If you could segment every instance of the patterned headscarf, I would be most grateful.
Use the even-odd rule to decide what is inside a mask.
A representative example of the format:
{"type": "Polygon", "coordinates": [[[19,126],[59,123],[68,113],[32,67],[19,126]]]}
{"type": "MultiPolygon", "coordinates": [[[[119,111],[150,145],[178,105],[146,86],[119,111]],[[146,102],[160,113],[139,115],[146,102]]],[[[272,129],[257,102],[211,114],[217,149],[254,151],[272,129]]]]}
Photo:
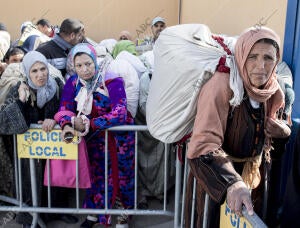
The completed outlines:
{"type": "Polygon", "coordinates": [[[123,51],[127,51],[132,54],[135,55],[137,55],[137,53],[135,45],[132,41],[128,40],[120,40],[122,41],[118,41],[116,45],[114,47],[112,54],[113,58],[115,59],[119,53],[123,51]]]}
{"type": "Polygon", "coordinates": [[[71,49],[70,56],[72,59],[75,67],[75,62],[74,62],[76,54],[81,53],[87,54],[93,60],[95,68],[95,72],[94,76],[90,79],[89,80],[85,80],[81,79],[78,75],[79,82],[80,81],[83,85],[80,90],[75,99],[76,102],[77,100],[77,110],[80,115],[82,113],[86,115],[91,114],[93,97],[92,93],[98,89],[100,84],[102,81],[102,77],[99,71],[99,67],[97,63],[97,56],[96,51],[93,46],[87,43],[79,43],[71,49]]]}
{"type": "Polygon", "coordinates": [[[46,103],[53,98],[56,92],[57,86],[57,84],[55,80],[51,77],[49,77],[49,69],[47,60],[44,55],[39,52],[35,51],[29,51],[24,57],[22,63],[29,87],[37,91],[37,107],[42,108],[45,104],[46,103]],[[41,87],[36,86],[32,81],[30,77],[30,70],[35,63],[37,63],[38,62],[42,63],[47,67],[48,71],[48,77],[47,81],[45,85],[41,87]]]}
{"type": "MultiPolygon", "coordinates": [[[[95,48],[91,45],[87,43],[79,43],[71,49],[70,54],[69,54],[73,62],[73,63],[75,67],[74,59],[75,61],[75,56],[79,53],[83,53],[88,55],[93,60],[95,67],[95,74],[90,80],[86,81],[85,82],[88,91],[90,91],[92,89],[96,79],[97,79],[98,74],[99,70],[99,67],[97,63],[97,54],[95,48]]],[[[97,83],[101,83],[99,82],[99,79],[97,83]]]]}

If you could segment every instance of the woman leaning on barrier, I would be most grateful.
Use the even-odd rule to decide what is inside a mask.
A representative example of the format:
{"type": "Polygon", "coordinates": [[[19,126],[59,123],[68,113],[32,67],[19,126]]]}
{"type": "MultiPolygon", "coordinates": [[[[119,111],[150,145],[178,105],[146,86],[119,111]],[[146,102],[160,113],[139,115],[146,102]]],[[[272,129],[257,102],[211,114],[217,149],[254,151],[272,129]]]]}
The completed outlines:
{"type": "MultiPolygon", "coordinates": [[[[86,141],[90,161],[91,183],[91,188],[86,190],[86,195],[84,201],[84,208],[104,209],[106,196],[108,208],[113,208],[124,209],[133,208],[134,202],[134,132],[120,131],[109,131],[108,136],[108,195],[105,196],[105,129],[115,126],[122,125],[133,125],[133,119],[127,109],[127,101],[124,86],[124,80],[117,74],[110,72],[103,73],[106,68],[106,63],[104,60],[99,68],[97,64],[97,56],[94,48],[88,44],[81,43],[76,45],[70,53],[74,62],[76,74],[70,77],[66,83],[63,91],[61,103],[59,111],[55,116],[62,128],[62,138],[66,140],[71,135],[83,134],[86,141]]],[[[104,225],[111,225],[111,215],[89,215],[80,227],[91,227],[97,223],[104,225]]],[[[119,226],[127,228],[128,216],[124,215],[120,215],[117,222],[119,226]]]]}
{"type": "MultiPolygon", "coordinates": [[[[205,192],[209,193],[208,220],[207,227],[219,227],[220,205],[226,200],[230,209],[238,215],[242,215],[242,204],[251,216],[254,209],[261,217],[263,213],[263,187],[264,181],[260,181],[265,171],[270,172],[271,168],[271,161],[273,156],[277,157],[284,152],[285,144],[288,140],[291,132],[289,118],[285,112],[284,93],[277,81],[275,72],[280,56],[279,46],[280,42],[278,35],[270,29],[262,27],[248,29],[238,38],[235,48],[235,59],[240,76],[241,82],[240,92],[244,94],[238,106],[232,107],[229,102],[232,97],[233,93],[229,86],[229,74],[218,72],[204,85],[199,94],[198,107],[192,135],[187,155],[191,169],[190,182],[194,176],[197,181],[197,197],[196,202],[197,214],[196,227],[202,227],[205,192]]],[[[191,212],[186,207],[186,225],[189,226],[191,212]]],[[[191,195],[191,188],[187,195],[189,203],[191,195]]]]}
{"type": "MultiPolygon", "coordinates": [[[[22,63],[26,77],[23,82],[18,82],[15,86],[11,88],[6,97],[4,104],[1,108],[0,115],[0,134],[6,134],[4,135],[23,133],[27,131],[31,123],[38,124],[42,124],[42,129],[47,132],[52,130],[56,123],[54,116],[59,107],[60,96],[63,86],[63,82],[58,78],[53,78],[49,73],[48,63],[45,57],[40,53],[32,50],[25,55],[22,63]]],[[[23,202],[27,204],[31,204],[31,186],[29,168],[29,159],[25,159],[21,161],[21,163],[23,202]]],[[[35,160],[36,172],[38,205],[45,204],[41,201],[47,198],[45,194],[43,198],[44,189],[43,184],[44,170],[45,160],[35,160]]],[[[16,219],[17,222],[23,224],[25,227],[30,225],[32,221],[32,216],[27,213],[18,213],[16,219]]]]}

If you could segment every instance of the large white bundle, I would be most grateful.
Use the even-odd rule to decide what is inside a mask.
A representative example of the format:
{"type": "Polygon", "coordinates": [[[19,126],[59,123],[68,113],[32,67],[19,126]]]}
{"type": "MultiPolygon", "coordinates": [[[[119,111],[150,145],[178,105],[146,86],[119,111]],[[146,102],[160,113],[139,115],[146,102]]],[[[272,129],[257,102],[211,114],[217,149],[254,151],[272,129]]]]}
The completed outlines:
{"type": "MultiPolygon", "coordinates": [[[[227,54],[218,42],[214,40],[208,27],[201,24],[186,24],[166,28],[160,35],[154,46],[154,72],[151,80],[146,109],[147,124],[150,132],[154,137],[164,142],[169,143],[176,142],[192,131],[196,110],[196,104],[199,92],[204,83],[213,75],[219,62],[220,57],[226,56],[226,65],[230,67],[232,72],[230,74],[236,74],[237,72],[234,62],[233,56],[227,54]]],[[[224,41],[231,50],[235,39],[225,37],[224,41]]],[[[231,84],[241,84],[238,77],[231,77],[231,84]]],[[[231,104],[238,103],[243,94],[236,94],[236,99],[231,104]]]]}
{"type": "Polygon", "coordinates": [[[110,64],[108,66],[107,71],[109,72],[113,72],[119,74],[123,79],[125,83],[125,89],[127,101],[127,108],[130,113],[131,113],[132,117],[135,117],[137,109],[138,104],[139,92],[139,80],[138,75],[136,71],[132,65],[127,61],[123,59],[114,59],[116,60],[111,60],[110,64]]]}

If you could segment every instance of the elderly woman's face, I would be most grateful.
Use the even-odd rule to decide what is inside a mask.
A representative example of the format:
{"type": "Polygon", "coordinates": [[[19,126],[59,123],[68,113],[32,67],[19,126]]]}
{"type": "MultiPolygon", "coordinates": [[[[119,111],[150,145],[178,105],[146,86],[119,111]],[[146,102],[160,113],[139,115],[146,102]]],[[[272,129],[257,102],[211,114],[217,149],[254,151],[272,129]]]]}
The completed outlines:
{"type": "Polygon", "coordinates": [[[261,42],[254,44],[247,58],[245,65],[249,78],[251,83],[254,87],[259,88],[265,85],[271,75],[272,72],[277,62],[277,53],[276,49],[272,44],[261,42]]]}
{"type": "Polygon", "coordinates": [[[48,76],[48,70],[47,66],[43,63],[39,62],[37,62],[31,66],[29,73],[29,76],[31,80],[35,86],[40,87],[44,86],[47,82],[48,76]]]}
{"type": "Polygon", "coordinates": [[[86,54],[82,54],[75,57],[74,62],[75,70],[77,74],[80,78],[84,80],[88,80],[92,78],[95,74],[95,65],[92,58],[88,55],[86,54]]]}

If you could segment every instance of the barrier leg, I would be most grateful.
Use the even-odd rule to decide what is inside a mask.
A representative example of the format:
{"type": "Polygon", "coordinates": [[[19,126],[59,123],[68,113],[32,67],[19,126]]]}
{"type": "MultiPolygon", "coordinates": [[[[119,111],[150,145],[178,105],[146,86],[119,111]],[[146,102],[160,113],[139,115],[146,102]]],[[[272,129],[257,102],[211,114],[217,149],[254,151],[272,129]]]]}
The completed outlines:
{"type": "MultiPolygon", "coordinates": [[[[30,170],[31,180],[32,198],[32,203],[33,207],[37,207],[38,205],[37,193],[36,178],[36,172],[35,168],[34,159],[29,159],[30,163],[30,170]]],[[[39,218],[39,214],[35,212],[34,212],[32,213],[31,213],[33,218],[31,227],[34,228],[38,225],[37,224],[38,222],[41,227],[46,227],[42,220],[39,218]]]]}
{"type": "Polygon", "coordinates": [[[187,160],[186,158],[185,160],[183,181],[183,188],[182,197],[181,214],[181,223],[180,227],[183,228],[184,222],[184,213],[185,203],[186,193],[187,183],[187,179],[189,172],[187,160]]]}
{"type": "Polygon", "coordinates": [[[191,217],[191,222],[190,227],[193,228],[194,226],[195,209],[196,199],[196,180],[194,177],[193,182],[193,187],[192,202],[191,217]]]}
{"type": "Polygon", "coordinates": [[[17,141],[16,137],[18,136],[14,135],[13,136],[13,143],[14,157],[14,161],[15,177],[15,187],[16,199],[18,200],[20,195],[19,190],[19,186],[18,169],[18,164],[17,147],[17,141]]]}
{"type": "Polygon", "coordinates": [[[264,186],[263,203],[263,211],[262,218],[265,222],[266,221],[267,213],[267,209],[268,193],[268,178],[269,178],[267,165],[268,164],[264,163],[264,186]]]}
{"type": "Polygon", "coordinates": [[[176,174],[175,191],[175,202],[174,223],[174,228],[176,228],[178,227],[179,213],[180,195],[181,189],[181,181],[182,165],[179,160],[178,155],[178,149],[177,147],[176,156],[176,174]]]}
{"type": "Polygon", "coordinates": [[[168,168],[168,161],[167,157],[168,159],[169,149],[169,145],[165,143],[164,146],[164,156],[165,154],[164,159],[164,203],[162,204],[164,204],[163,208],[164,206],[164,211],[168,210],[167,209],[166,207],[167,201],[167,182],[168,170],[167,166],[168,168]]]}
{"type": "Polygon", "coordinates": [[[208,211],[209,196],[206,192],[205,199],[204,211],[203,222],[203,228],[207,228],[208,211]]]}

